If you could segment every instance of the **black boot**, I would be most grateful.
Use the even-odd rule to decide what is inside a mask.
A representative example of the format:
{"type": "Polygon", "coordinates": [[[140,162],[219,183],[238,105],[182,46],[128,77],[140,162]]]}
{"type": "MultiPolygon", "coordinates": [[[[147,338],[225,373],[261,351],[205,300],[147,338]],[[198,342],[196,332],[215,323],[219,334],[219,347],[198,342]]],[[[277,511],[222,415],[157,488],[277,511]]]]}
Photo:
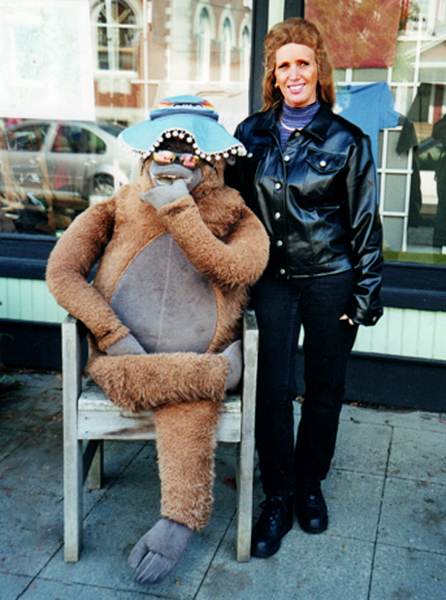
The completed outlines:
{"type": "Polygon", "coordinates": [[[259,519],[253,529],[251,553],[254,557],[267,558],[276,553],[279,549],[281,544],[281,540],[292,527],[293,519],[293,495],[284,497],[278,496],[269,497],[261,504],[262,512],[259,519]]]}
{"type": "Polygon", "coordinates": [[[298,485],[296,495],[296,506],[299,525],[307,533],[319,534],[326,530],[328,526],[328,520],[327,507],[321,489],[319,480],[313,479],[303,479],[298,485]]]}

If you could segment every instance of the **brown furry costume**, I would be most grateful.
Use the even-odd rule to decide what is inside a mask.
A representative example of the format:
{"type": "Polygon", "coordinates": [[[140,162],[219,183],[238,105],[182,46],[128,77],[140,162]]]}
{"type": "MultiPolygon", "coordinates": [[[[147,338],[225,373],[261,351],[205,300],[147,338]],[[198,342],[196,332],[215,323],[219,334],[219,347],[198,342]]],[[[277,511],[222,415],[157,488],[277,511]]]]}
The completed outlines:
{"type": "MultiPolygon", "coordinates": [[[[224,398],[228,360],[219,353],[240,336],[240,318],[248,298],[247,290],[260,276],[267,263],[269,243],[266,233],[259,221],[246,206],[237,192],[223,185],[224,161],[219,160],[215,169],[205,162],[202,169],[205,180],[193,192],[156,210],[153,206],[141,201],[140,195],[153,187],[151,179],[143,168],[134,182],[120,189],[114,197],[90,208],[78,217],[60,239],[52,253],[48,264],[47,279],[51,292],[62,306],[86,325],[90,332],[92,352],[88,367],[90,374],[116,404],[136,412],[152,406],[156,412],[157,440],[162,494],[162,515],[196,530],[202,529],[208,522],[212,501],[213,452],[221,402],[224,398]],[[146,251],[150,253],[151,243],[163,243],[168,233],[196,270],[211,284],[216,304],[216,325],[207,347],[192,351],[150,353],[142,355],[108,356],[105,349],[126,337],[130,330],[113,310],[113,296],[132,265],[146,251]],[[93,287],[85,280],[98,259],[100,263],[93,287]]],[[[150,302],[150,298],[139,298],[138,310],[150,302]]],[[[178,305],[186,301],[183,288],[181,298],[173,297],[178,305]]],[[[150,267],[156,273],[156,263],[150,267]]]]}

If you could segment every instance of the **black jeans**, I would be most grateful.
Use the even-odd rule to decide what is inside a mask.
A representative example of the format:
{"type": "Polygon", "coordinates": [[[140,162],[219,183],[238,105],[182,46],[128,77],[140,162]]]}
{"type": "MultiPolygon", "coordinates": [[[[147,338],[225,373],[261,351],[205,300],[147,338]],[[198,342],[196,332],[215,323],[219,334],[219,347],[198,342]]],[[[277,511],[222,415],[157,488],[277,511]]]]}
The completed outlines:
{"type": "Polygon", "coordinates": [[[338,274],[285,281],[263,278],[252,289],[252,305],[258,318],[260,339],[258,386],[256,416],[256,441],[263,487],[266,496],[291,494],[302,477],[322,479],[326,477],[334,451],[340,413],[344,396],[347,361],[356,337],[357,327],[339,319],[348,309],[355,285],[355,275],[353,269],[338,274]],[[301,324],[304,328],[305,386],[305,398],[302,408],[296,443],[294,446],[293,400],[296,396],[296,367],[297,345],[301,324]]]}

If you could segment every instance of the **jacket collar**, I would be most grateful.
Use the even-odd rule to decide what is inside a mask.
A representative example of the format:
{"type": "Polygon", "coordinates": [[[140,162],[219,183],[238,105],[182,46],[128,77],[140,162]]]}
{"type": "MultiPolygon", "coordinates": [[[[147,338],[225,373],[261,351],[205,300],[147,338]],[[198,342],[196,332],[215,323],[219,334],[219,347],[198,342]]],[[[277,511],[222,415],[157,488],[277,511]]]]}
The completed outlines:
{"type": "MultiPolygon", "coordinates": [[[[333,114],[329,106],[325,103],[321,101],[321,107],[313,119],[304,129],[305,132],[317,138],[322,141],[326,139],[328,130],[333,118],[333,114]]],[[[269,131],[269,132],[277,135],[277,124],[280,112],[280,106],[277,109],[268,111],[264,113],[259,113],[260,118],[257,122],[254,128],[254,131],[269,131]]]]}

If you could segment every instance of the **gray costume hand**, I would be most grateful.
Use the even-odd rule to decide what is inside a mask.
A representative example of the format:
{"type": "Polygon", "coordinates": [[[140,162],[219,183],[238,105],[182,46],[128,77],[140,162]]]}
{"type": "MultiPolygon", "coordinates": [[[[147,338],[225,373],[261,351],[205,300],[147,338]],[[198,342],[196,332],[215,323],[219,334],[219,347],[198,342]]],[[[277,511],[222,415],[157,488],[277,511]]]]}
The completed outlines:
{"type": "Polygon", "coordinates": [[[172,202],[189,194],[188,188],[184,179],[178,178],[170,185],[159,185],[148,191],[140,195],[140,199],[154,206],[158,210],[163,206],[172,202]]]}
{"type": "Polygon", "coordinates": [[[129,355],[138,355],[147,354],[147,353],[135,337],[130,333],[128,335],[106,348],[105,351],[108,355],[112,356],[129,355]]]}

